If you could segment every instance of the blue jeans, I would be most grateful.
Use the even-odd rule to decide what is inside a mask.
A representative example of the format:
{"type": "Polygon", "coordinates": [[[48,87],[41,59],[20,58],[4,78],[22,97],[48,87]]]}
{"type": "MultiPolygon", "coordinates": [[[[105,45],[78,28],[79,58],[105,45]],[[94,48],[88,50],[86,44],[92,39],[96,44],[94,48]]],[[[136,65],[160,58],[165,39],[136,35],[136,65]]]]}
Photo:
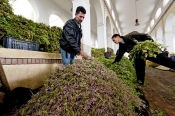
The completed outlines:
{"type": "Polygon", "coordinates": [[[61,48],[60,48],[62,59],[63,65],[65,66],[69,64],[73,64],[75,57],[76,56],[71,56],[67,51],[67,58],[66,55],[66,51],[65,51],[61,48]]]}

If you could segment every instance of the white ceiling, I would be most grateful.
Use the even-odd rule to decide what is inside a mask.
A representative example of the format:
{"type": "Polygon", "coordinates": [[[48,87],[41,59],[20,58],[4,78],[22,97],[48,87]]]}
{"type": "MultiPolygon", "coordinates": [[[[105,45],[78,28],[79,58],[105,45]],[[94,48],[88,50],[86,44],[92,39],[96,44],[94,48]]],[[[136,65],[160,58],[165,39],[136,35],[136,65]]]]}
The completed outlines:
{"type": "Polygon", "coordinates": [[[146,31],[147,30],[147,26],[151,19],[154,18],[153,15],[157,9],[161,0],[136,0],[138,1],[132,0],[111,0],[112,6],[112,7],[114,10],[117,20],[120,30],[121,34],[124,35],[132,31],[137,31],[142,33],[146,31]],[[135,21],[136,17],[139,21],[140,26],[135,26],[135,21]],[[136,15],[136,10],[137,12],[137,18],[136,15]]]}
{"type": "MultiPolygon", "coordinates": [[[[121,35],[125,35],[130,32],[135,31],[137,31],[141,33],[145,33],[147,31],[147,27],[149,26],[152,19],[154,19],[155,15],[156,12],[159,7],[161,7],[163,2],[168,0],[113,0],[109,0],[111,5],[110,12],[113,8],[115,14],[115,18],[118,23],[119,29],[121,33],[121,35]],[[138,19],[140,24],[139,26],[135,26],[135,20],[136,18],[138,19]],[[136,16],[136,8],[137,9],[137,18],[136,16]]],[[[51,0],[64,10],[71,15],[72,1],[70,0],[51,0]]],[[[91,27],[92,32],[97,33],[96,27],[94,26],[97,26],[96,17],[94,6],[92,2],[94,0],[89,0],[91,5],[91,27]]],[[[174,0],[170,0],[168,1],[170,2],[174,0]]],[[[167,10],[165,9],[161,10],[163,11],[167,10]]],[[[104,0],[106,1],[108,0],[104,0]]],[[[166,6],[165,8],[167,8],[166,6]]],[[[155,22],[156,24],[156,21],[155,22]]]]}
{"type": "Polygon", "coordinates": [[[71,8],[72,10],[73,4],[72,6],[72,1],[70,0],[51,0],[55,3],[61,8],[71,15],[72,15],[71,8]]]}

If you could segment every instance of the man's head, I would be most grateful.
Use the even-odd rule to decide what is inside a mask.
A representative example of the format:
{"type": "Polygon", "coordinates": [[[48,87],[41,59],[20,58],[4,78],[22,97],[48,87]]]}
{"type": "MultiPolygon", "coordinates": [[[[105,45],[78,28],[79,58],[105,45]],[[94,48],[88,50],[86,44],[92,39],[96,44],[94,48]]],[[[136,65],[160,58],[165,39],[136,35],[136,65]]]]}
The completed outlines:
{"type": "Polygon", "coordinates": [[[123,40],[119,34],[114,34],[112,37],[112,41],[117,44],[118,44],[123,41],[123,40]]]}
{"type": "Polygon", "coordinates": [[[80,6],[78,7],[77,7],[75,15],[76,21],[79,23],[77,24],[81,24],[85,17],[86,11],[84,7],[80,6]]]}

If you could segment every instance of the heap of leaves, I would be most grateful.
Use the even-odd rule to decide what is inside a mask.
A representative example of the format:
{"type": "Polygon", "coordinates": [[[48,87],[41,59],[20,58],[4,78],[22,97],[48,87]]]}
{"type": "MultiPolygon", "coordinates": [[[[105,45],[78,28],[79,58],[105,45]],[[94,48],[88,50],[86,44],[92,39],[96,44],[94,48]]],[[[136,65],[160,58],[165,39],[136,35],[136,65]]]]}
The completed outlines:
{"type": "Polygon", "coordinates": [[[16,39],[28,41],[33,42],[37,42],[44,45],[46,49],[47,52],[58,52],[59,48],[59,44],[58,40],[60,37],[62,30],[60,27],[51,27],[50,29],[50,26],[42,23],[37,23],[31,20],[30,20],[18,15],[14,15],[14,14],[12,11],[12,9],[8,2],[8,0],[1,0],[0,3],[0,39],[5,36],[10,36],[16,39]]]}
{"type": "Polygon", "coordinates": [[[13,14],[12,8],[9,4],[8,1],[10,0],[0,0],[0,13],[2,13],[2,11],[12,14],[13,14]]]}
{"type": "Polygon", "coordinates": [[[142,101],[132,92],[130,88],[123,83],[117,76],[115,72],[106,68],[102,64],[97,61],[91,60],[89,61],[87,60],[77,61],[75,65],[68,65],[68,66],[57,69],[55,73],[51,75],[46,82],[43,88],[29,100],[27,104],[21,107],[19,111],[17,111],[12,115],[18,115],[16,116],[23,115],[23,116],[30,115],[37,115],[41,116],[42,115],[49,116],[53,115],[58,116],[62,115],[69,116],[112,116],[120,114],[125,115],[139,115],[135,112],[134,108],[140,108],[142,105],[142,101]]]}
{"type": "Polygon", "coordinates": [[[108,68],[112,70],[116,73],[118,78],[122,79],[125,84],[133,88],[134,91],[135,89],[136,75],[135,70],[133,66],[133,65],[129,59],[123,56],[121,60],[119,61],[121,62],[117,62],[114,64],[112,64],[113,60],[114,62],[115,56],[113,56],[111,57],[108,59],[107,59],[103,57],[99,57],[98,60],[102,63],[108,68]]]}
{"type": "Polygon", "coordinates": [[[156,58],[158,54],[159,54],[163,51],[160,50],[165,47],[161,44],[158,44],[154,42],[148,40],[143,42],[138,42],[138,44],[134,46],[134,47],[130,52],[130,57],[131,61],[135,62],[134,61],[134,59],[138,58],[142,58],[142,59],[146,60],[147,57],[152,57],[156,58]]]}
{"type": "Polygon", "coordinates": [[[104,56],[105,50],[105,48],[92,48],[91,51],[91,53],[94,58],[98,58],[99,57],[104,56]]]}

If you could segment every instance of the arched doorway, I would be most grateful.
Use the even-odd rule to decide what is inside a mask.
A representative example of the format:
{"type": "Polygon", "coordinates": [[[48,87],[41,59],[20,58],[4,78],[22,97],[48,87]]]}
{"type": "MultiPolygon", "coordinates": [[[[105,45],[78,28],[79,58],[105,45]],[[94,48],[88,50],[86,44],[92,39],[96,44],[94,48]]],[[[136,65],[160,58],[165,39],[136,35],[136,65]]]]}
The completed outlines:
{"type": "Polygon", "coordinates": [[[90,13],[91,23],[90,21],[91,25],[91,34],[92,46],[97,47],[104,48],[105,44],[105,42],[103,38],[104,38],[103,31],[101,27],[103,24],[103,20],[102,9],[101,5],[100,0],[89,0],[90,2],[90,13]]]}
{"type": "Polygon", "coordinates": [[[10,0],[9,2],[13,9],[14,14],[23,16],[24,17],[31,20],[36,21],[36,14],[32,6],[29,2],[28,0],[17,0],[13,1],[15,0],[10,0]]]}
{"type": "Polygon", "coordinates": [[[169,47],[166,49],[170,52],[168,53],[174,53],[174,49],[173,40],[175,35],[173,31],[173,26],[174,28],[175,24],[173,21],[175,21],[175,15],[172,13],[170,13],[167,17],[165,24],[165,45],[169,47]]]}
{"type": "Polygon", "coordinates": [[[64,23],[60,17],[54,14],[53,14],[51,15],[50,15],[49,19],[49,23],[50,27],[55,26],[62,28],[63,28],[64,23]]]}

